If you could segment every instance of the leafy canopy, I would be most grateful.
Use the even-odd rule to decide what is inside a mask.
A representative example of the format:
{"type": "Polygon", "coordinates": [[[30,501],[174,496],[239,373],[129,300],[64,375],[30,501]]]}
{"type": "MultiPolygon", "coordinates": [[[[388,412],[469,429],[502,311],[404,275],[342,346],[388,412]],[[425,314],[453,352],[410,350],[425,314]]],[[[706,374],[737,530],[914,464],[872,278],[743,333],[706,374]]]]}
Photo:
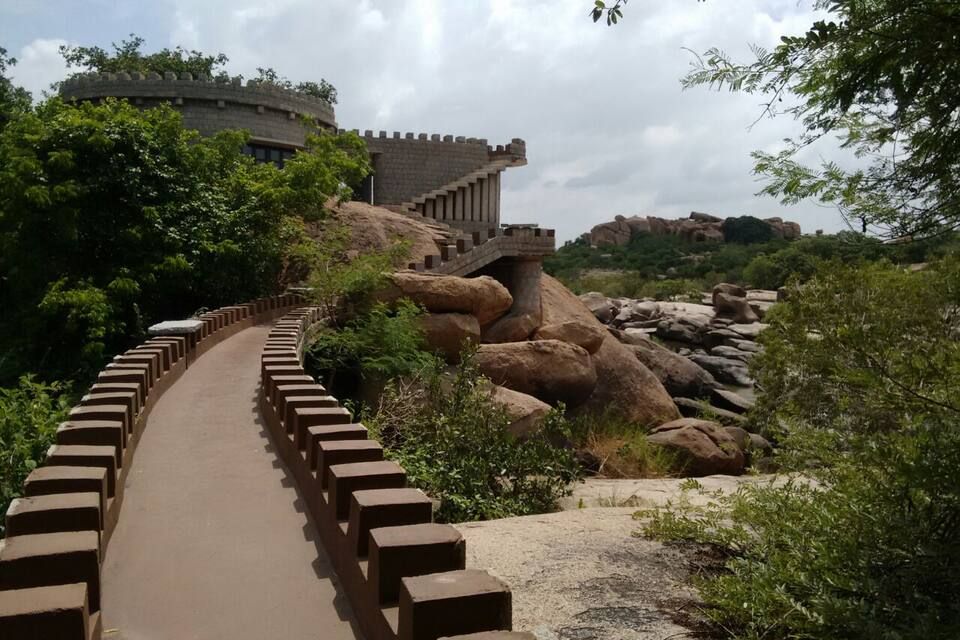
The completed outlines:
{"type": "MultiPolygon", "coordinates": [[[[97,46],[75,46],[63,45],[59,49],[68,66],[79,68],[84,72],[112,73],[125,72],[157,73],[174,72],[178,74],[185,72],[191,73],[194,77],[205,75],[220,81],[230,81],[233,77],[224,68],[229,60],[224,53],[208,55],[196,50],[187,50],[178,46],[172,49],[166,48],[147,54],[142,51],[145,39],[131,33],[128,39],[111,45],[112,52],[97,46]]],[[[295,83],[281,76],[271,68],[258,68],[258,81],[320,98],[332,105],[337,103],[337,92],[334,86],[322,78],[319,83],[311,81],[295,83]]]]}
{"type": "Polygon", "coordinates": [[[828,11],[831,18],[815,22],[804,35],[783,37],[781,44],[771,51],[753,45],[753,62],[734,62],[723,50],[711,49],[698,58],[683,82],[684,87],[706,86],[766,95],[765,115],[789,114],[801,122],[804,130],[777,153],[754,152],[755,172],[769,180],[762,192],[790,204],[809,197],[837,207],[846,218],[859,220],[863,228],[897,236],[933,234],[960,226],[960,120],[956,117],[960,102],[960,3],[937,0],[815,0],[814,8],[828,11]],[[849,168],[826,160],[818,167],[805,166],[798,158],[806,148],[820,139],[834,134],[857,159],[849,168]]]}

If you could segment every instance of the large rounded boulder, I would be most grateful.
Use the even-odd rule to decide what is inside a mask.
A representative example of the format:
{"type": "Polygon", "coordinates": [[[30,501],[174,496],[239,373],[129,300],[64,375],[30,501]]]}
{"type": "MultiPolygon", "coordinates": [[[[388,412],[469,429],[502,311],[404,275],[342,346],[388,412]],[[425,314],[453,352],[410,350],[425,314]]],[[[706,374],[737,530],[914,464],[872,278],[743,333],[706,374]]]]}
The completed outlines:
{"type": "Polygon", "coordinates": [[[743,472],[746,462],[744,451],[728,430],[713,422],[692,418],[682,418],[662,425],[652,430],[647,437],[648,442],[665,448],[675,456],[678,469],[683,475],[690,477],[699,477],[716,474],[739,475],[743,472]]]}
{"type": "Polygon", "coordinates": [[[515,437],[524,438],[536,432],[542,426],[544,419],[551,409],[550,405],[532,396],[497,385],[491,385],[491,400],[502,408],[510,420],[507,430],[515,437]]]}
{"type": "Polygon", "coordinates": [[[512,307],[513,299],[506,287],[490,276],[481,276],[473,278],[428,274],[409,271],[401,271],[391,275],[387,286],[378,295],[379,299],[389,302],[406,297],[432,313],[463,313],[473,315],[482,327],[488,325],[504,315],[512,307]]]}
{"type": "MultiPolygon", "coordinates": [[[[598,350],[591,356],[597,377],[595,389],[580,410],[599,414],[610,413],[628,421],[645,425],[654,425],[680,418],[680,413],[661,383],[651,371],[639,362],[627,345],[622,344],[608,332],[598,350]]],[[[543,318],[543,326],[568,322],[577,322],[592,326],[602,331],[607,330],[581,300],[555,279],[544,273],[541,278],[543,318]]]]}
{"type": "Polygon", "coordinates": [[[476,354],[476,361],[480,371],[494,383],[550,403],[564,402],[568,407],[575,407],[583,403],[593,392],[597,382],[597,376],[589,353],[580,347],[555,340],[536,341],[481,345],[476,354]]]}
{"type": "Polygon", "coordinates": [[[711,374],[694,362],[648,339],[635,341],[630,347],[637,359],[653,372],[671,396],[692,398],[707,397],[718,384],[711,374]]]}
{"type": "Polygon", "coordinates": [[[466,343],[479,344],[480,340],[480,328],[479,323],[475,317],[469,314],[453,313],[441,313],[439,314],[425,314],[419,318],[420,325],[423,331],[425,340],[429,348],[433,351],[439,352],[447,362],[457,362],[466,343]]]}
{"type": "Polygon", "coordinates": [[[599,349],[607,335],[606,331],[596,325],[575,321],[569,321],[540,327],[533,339],[542,340],[558,340],[582,347],[589,353],[596,353],[599,349]]]}

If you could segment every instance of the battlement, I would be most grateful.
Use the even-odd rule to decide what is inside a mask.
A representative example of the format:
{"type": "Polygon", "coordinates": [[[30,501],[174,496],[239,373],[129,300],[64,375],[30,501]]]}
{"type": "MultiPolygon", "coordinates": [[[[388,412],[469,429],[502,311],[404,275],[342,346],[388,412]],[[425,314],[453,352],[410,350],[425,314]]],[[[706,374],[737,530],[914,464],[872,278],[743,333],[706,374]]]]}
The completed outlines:
{"type": "MultiPolygon", "coordinates": [[[[526,158],[526,144],[524,140],[519,138],[514,138],[506,145],[489,146],[487,138],[480,138],[431,133],[394,131],[388,134],[384,129],[375,134],[373,130],[365,130],[361,133],[360,129],[352,129],[353,133],[363,138],[369,144],[375,144],[379,141],[401,141],[449,144],[457,144],[478,145],[486,148],[487,153],[492,157],[510,156],[525,164],[526,158]]],[[[345,133],[347,129],[339,129],[339,133],[345,133]]]]}

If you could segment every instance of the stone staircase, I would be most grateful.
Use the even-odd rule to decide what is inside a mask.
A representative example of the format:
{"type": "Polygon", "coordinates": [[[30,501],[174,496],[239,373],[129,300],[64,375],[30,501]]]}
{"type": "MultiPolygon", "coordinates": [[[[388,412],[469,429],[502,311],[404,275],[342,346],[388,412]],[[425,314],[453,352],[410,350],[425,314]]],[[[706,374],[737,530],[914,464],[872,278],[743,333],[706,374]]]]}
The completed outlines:
{"type": "Polygon", "coordinates": [[[467,276],[472,274],[491,263],[502,258],[540,258],[555,253],[555,231],[551,229],[543,229],[533,225],[509,225],[504,228],[491,228],[452,238],[447,245],[438,245],[439,254],[426,256],[422,262],[410,262],[407,269],[420,272],[430,272],[446,275],[467,276]]]}

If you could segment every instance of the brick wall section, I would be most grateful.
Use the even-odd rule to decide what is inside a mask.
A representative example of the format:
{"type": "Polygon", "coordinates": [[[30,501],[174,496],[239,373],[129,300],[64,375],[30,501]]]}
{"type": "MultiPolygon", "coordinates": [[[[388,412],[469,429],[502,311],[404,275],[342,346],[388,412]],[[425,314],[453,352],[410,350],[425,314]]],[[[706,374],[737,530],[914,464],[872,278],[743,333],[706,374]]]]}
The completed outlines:
{"type": "Polygon", "coordinates": [[[420,195],[442,187],[479,168],[496,158],[509,156],[517,166],[526,164],[525,143],[520,139],[513,139],[509,145],[488,146],[487,139],[435,134],[394,132],[389,136],[385,130],[376,134],[368,129],[362,136],[374,161],[374,204],[397,204],[411,200],[420,195]]]}
{"type": "Polygon", "coordinates": [[[206,77],[194,78],[190,73],[176,74],[103,73],[87,75],[65,81],[61,86],[60,95],[67,100],[97,100],[107,97],[125,98],[144,109],[164,103],[171,104],[183,114],[185,127],[198,130],[202,135],[211,135],[223,129],[247,129],[255,141],[277,143],[291,147],[303,146],[307,130],[300,116],[308,116],[324,127],[336,128],[335,114],[332,106],[320,99],[270,85],[248,81],[245,86],[240,82],[216,82],[206,77]]]}

